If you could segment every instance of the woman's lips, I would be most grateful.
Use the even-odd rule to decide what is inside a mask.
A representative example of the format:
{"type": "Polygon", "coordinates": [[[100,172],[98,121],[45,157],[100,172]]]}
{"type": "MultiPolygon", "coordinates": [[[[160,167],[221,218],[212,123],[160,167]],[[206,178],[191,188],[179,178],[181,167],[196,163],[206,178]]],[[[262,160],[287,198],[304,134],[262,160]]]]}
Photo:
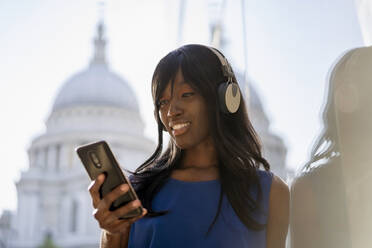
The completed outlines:
{"type": "Polygon", "coordinates": [[[188,130],[191,123],[189,122],[184,122],[186,123],[181,123],[173,125],[172,130],[173,137],[174,136],[178,136],[183,134],[188,130]]]}

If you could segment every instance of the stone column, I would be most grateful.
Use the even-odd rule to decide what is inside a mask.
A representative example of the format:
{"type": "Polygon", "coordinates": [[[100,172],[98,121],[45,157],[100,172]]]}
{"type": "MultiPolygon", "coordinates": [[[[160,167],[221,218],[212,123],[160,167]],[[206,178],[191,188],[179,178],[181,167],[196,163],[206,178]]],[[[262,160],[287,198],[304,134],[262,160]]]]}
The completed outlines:
{"type": "Polygon", "coordinates": [[[27,152],[28,152],[29,165],[30,169],[33,168],[37,167],[36,164],[36,150],[32,148],[29,148],[27,152]]]}
{"type": "Polygon", "coordinates": [[[51,231],[54,238],[58,235],[58,216],[60,208],[59,207],[59,194],[58,190],[54,187],[47,186],[45,187],[44,188],[44,192],[42,192],[42,205],[45,223],[45,230],[51,231]]]}
{"type": "Polygon", "coordinates": [[[21,190],[18,195],[18,213],[16,219],[16,225],[19,236],[19,241],[24,241],[31,242],[36,239],[38,239],[37,235],[39,235],[39,229],[37,228],[40,224],[38,217],[38,213],[43,210],[38,208],[38,198],[36,194],[24,192],[21,190]]]}
{"type": "Polygon", "coordinates": [[[38,168],[43,168],[44,166],[44,149],[36,148],[35,149],[35,166],[38,168]]]}
{"type": "Polygon", "coordinates": [[[50,145],[48,146],[47,161],[47,165],[48,171],[55,171],[56,165],[56,159],[57,147],[54,145],[50,145]]]}
{"type": "Polygon", "coordinates": [[[69,165],[70,161],[69,159],[70,153],[69,155],[70,150],[68,144],[61,144],[60,148],[59,157],[60,171],[65,171],[69,169],[70,163],[69,165]]]}

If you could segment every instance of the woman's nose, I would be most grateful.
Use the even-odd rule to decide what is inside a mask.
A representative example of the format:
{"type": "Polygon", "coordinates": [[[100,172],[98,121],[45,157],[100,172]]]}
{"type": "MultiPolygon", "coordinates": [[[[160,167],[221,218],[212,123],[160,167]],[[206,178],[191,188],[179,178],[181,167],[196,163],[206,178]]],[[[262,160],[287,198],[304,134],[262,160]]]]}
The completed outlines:
{"type": "Polygon", "coordinates": [[[174,117],[182,114],[182,109],[180,105],[180,101],[176,99],[172,99],[169,106],[167,114],[167,117],[174,117]]]}

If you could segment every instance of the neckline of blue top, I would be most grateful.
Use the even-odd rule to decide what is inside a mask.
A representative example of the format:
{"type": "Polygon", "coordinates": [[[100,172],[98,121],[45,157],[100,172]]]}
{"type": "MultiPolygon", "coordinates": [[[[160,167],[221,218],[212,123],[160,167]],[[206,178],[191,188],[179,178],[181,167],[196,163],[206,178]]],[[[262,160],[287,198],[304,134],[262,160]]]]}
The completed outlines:
{"type": "Polygon", "coordinates": [[[219,180],[217,179],[212,180],[198,181],[185,181],[177,179],[170,177],[169,176],[169,180],[175,182],[183,184],[211,184],[219,182],[219,180]]]}
{"type": "MultiPolygon", "coordinates": [[[[218,179],[211,180],[199,181],[185,181],[173,178],[174,177],[169,177],[169,181],[171,181],[182,184],[194,185],[203,184],[213,184],[218,183],[221,181],[218,179]]],[[[257,171],[263,173],[268,172],[266,171],[262,171],[264,170],[257,169],[257,171]]],[[[271,173],[271,171],[267,171],[270,173],[271,173]]],[[[258,175],[259,177],[261,176],[259,175],[258,175]]]]}

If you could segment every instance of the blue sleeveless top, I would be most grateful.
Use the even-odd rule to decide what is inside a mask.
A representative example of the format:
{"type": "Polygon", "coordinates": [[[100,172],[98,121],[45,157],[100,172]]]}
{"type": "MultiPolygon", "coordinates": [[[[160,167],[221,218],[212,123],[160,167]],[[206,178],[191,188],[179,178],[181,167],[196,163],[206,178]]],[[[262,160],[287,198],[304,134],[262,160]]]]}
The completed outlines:
{"type": "MultiPolygon", "coordinates": [[[[130,234],[128,248],[153,248],[157,247],[166,248],[204,248],[211,247],[216,248],[233,247],[246,248],[244,247],[261,248],[266,248],[266,230],[258,231],[249,230],[241,221],[235,213],[225,194],[222,201],[221,210],[216,222],[207,236],[206,234],[217,212],[220,193],[220,184],[219,180],[204,181],[198,182],[186,182],[170,178],[164,185],[154,198],[152,205],[154,211],[170,210],[166,215],[149,218],[143,218],[132,224],[130,234]]],[[[273,174],[269,172],[259,170],[258,173],[262,189],[263,197],[263,211],[255,213],[253,216],[255,220],[262,224],[266,223],[268,214],[269,196],[273,174]]],[[[251,193],[255,200],[257,193],[257,189],[252,189],[251,193]]]]}

